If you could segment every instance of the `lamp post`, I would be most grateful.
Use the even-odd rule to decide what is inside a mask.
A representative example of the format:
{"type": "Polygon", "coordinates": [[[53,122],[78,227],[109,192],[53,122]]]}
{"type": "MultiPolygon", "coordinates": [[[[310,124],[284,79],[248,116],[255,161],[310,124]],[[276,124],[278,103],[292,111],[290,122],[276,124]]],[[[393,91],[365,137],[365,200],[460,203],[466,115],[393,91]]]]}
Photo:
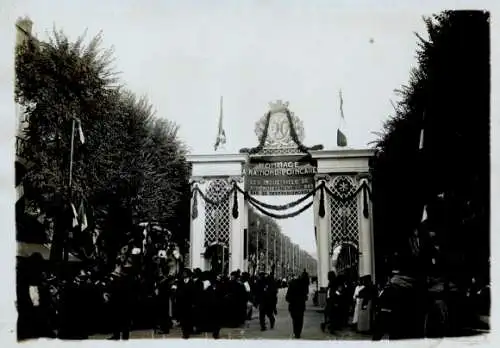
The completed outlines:
{"type": "MultiPolygon", "coordinates": [[[[72,195],[73,191],[72,190],[73,168],[74,148],[75,134],[76,122],[79,122],[77,118],[73,116],[72,119],[71,141],[70,148],[70,155],[69,172],[68,191],[68,195],[71,206],[72,200],[72,195]]],[[[64,245],[63,252],[63,260],[66,265],[69,260],[69,243],[71,236],[71,229],[69,229],[66,238],[64,245]]],[[[73,225],[70,226],[73,228],[73,225]]]]}

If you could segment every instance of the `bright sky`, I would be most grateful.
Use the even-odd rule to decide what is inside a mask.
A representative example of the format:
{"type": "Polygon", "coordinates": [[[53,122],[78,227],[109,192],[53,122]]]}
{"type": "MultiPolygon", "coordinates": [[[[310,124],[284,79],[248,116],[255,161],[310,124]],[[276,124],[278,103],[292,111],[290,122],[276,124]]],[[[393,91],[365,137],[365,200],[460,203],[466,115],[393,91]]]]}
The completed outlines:
{"type": "MultiPolygon", "coordinates": [[[[181,126],[180,135],[194,153],[212,153],[216,134],[219,97],[224,96],[224,126],[227,137],[227,151],[236,152],[243,147],[254,147],[257,143],[254,128],[255,123],[268,109],[268,102],[277,99],[289,101],[291,110],[304,121],[306,145],[324,144],[326,149],[335,148],[335,134],[339,119],[338,91],[342,88],[349,146],[355,148],[366,147],[392,110],[390,99],[395,100],[394,90],[408,81],[410,68],[415,65],[416,32],[425,33],[422,17],[426,12],[392,7],[388,10],[359,9],[341,1],[335,6],[329,1],[275,1],[230,2],[226,1],[117,1],[77,0],[61,2],[35,0],[16,2],[12,11],[12,26],[17,16],[28,15],[34,22],[34,33],[43,40],[54,24],[73,39],[88,29],[89,38],[103,30],[105,47],[114,46],[117,70],[122,72],[121,78],[134,93],[147,95],[157,111],[157,115],[176,121],[181,126]]],[[[297,218],[280,221],[283,231],[304,249],[315,254],[312,208],[297,218]]],[[[277,197],[266,201],[281,204],[297,197],[277,197]]]]}

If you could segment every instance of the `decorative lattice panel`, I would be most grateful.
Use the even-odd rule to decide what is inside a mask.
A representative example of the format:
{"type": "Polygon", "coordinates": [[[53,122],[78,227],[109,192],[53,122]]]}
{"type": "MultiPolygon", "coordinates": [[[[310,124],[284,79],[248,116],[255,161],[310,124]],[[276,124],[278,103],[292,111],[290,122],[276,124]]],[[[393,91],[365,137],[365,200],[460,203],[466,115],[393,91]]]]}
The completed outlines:
{"type": "Polygon", "coordinates": [[[231,189],[231,187],[227,181],[222,179],[216,179],[209,183],[206,193],[207,198],[216,202],[221,202],[218,204],[211,204],[206,201],[205,210],[205,238],[204,242],[206,246],[216,243],[223,244],[229,247],[230,229],[230,201],[231,197],[228,197],[228,193],[231,189]]]}
{"type": "MultiPolygon", "coordinates": [[[[358,212],[358,201],[356,197],[346,202],[338,201],[329,194],[331,232],[329,240],[330,244],[330,255],[332,255],[335,247],[343,243],[348,242],[352,243],[357,247],[359,247],[359,235],[358,212]]],[[[337,176],[328,183],[329,189],[341,197],[345,197],[355,192],[357,188],[356,184],[353,178],[348,176],[337,176]]]]}

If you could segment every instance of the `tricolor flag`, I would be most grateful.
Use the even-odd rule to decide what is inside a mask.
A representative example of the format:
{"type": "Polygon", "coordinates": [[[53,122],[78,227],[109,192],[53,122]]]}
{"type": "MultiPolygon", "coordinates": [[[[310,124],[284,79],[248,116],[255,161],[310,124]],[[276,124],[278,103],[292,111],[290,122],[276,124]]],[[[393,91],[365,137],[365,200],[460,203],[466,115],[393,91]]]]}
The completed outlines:
{"type": "Polygon", "coordinates": [[[343,129],[345,125],[345,121],[343,109],[343,101],[342,92],[340,89],[339,93],[340,107],[340,119],[339,126],[337,130],[337,146],[339,147],[343,147],[347,146],[347,140],[346,136],[342,130],[343,129]]]}
{"type": "Polygon", "coordinates": [[[81,122],[80,120],[77,120],[78,133],[79,133],[80,142],[83,144],[85,143],[85,138],[84,136],[82,127],[81,122]]]}
{"type": "Polygon", "coordinates": [[[220,100],[220,112],[218,126],[218,131],[216,139],[214,146],[214,150],[217,151],[218,148],[226,144],[226,138],[225,131],[223,127],[223,98],[221,95],[220,100]]]}

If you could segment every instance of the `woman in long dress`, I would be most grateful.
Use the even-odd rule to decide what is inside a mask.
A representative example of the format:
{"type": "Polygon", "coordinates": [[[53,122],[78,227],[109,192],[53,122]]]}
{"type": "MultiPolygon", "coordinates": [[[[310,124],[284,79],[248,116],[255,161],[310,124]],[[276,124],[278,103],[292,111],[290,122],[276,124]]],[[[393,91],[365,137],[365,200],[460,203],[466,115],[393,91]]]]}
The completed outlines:
{"type": "Polygon", "coordinates": [[[360,308],[358,313],[357,330],[359,332],[366,332],[370,331],[371,327],[371,320],[372,306],[374,294],[374,291],[370,275],[362,278],[362,282],[363,286],[359,293],[358,297],[360,300],[360,308]]]}
{"type": "Polygon", "coordinates": [[[359,282],[355,289],[353,299],[355,303],[354,306],[354,312],[352,321],[352,325],[356,327],[359,319],[359,315],[362,305],[362,300],[359,295],[361,291],[364,287],[361,282],[359,282]]]}

